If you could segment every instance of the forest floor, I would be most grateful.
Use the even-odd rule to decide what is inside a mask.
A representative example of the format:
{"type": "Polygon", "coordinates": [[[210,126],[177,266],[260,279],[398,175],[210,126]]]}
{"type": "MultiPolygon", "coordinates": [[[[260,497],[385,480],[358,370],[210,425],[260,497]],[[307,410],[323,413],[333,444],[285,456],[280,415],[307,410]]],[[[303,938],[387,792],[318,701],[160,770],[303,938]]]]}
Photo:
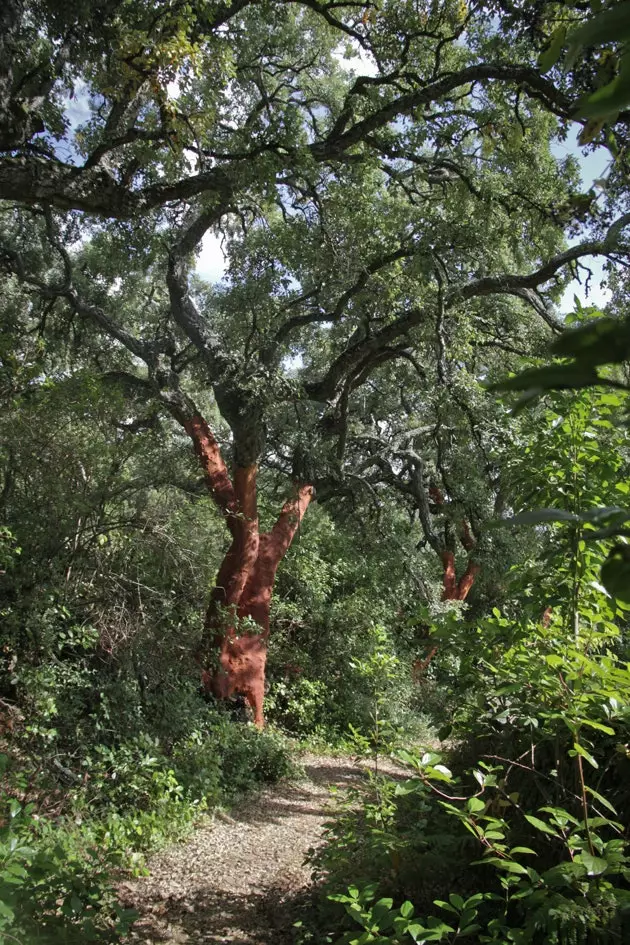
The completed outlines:
{"type": "MultiPolygon", "coordinates": [[[[201,827],[187,840],[155,855],[148,864],[150,876],[121,884],[120,897],[125,906],[132,906],[141,914],[130,935],[130,942],[148,945],[164,942],[193,945],[229,943],[233,945],[284,945],[293,942],[297,903],[309,894],[310,870],[304,863],[307,851],[321,841],[324,824],[332,818],[337,801],[331,798],[330,787],[337,787],[337,798],[366,778],[366,768],[349,759],[309,755],[302,759],[304,774],[299,780],[285,781],[250,796],[227,815],[220,815],[201,827]]],[[[393,774],[393,765],[385,766],[393,774]]]]}

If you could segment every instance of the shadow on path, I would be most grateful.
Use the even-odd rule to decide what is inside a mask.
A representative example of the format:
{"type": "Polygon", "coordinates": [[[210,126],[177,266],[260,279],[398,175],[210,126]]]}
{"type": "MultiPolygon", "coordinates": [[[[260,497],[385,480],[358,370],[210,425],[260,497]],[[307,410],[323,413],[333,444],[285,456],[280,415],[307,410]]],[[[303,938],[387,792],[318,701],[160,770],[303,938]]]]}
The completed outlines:
{"type": "MultiPolygon", "coordinates": [[[[206,826],[201,826],[187,841],[164,850],[149,862],[150,876],[119,886],[122,904],[135,907],[141,915],[130,933],[129,942],[150,945],[164,942],[193,945],[291,945],[296,937],[293,925],[310,896],[310,869],[304,862],[307,851],[320,843],[324,824],[335,816],[329,788],[336,787],[342,800],[349,788],[365,783],[368,776],[365,768],[344,760],[310,756],[305,761],[305,780],[280,784],[265,789],[206,826]]],[[[400,769],[386,772],[391,776],[404,777],[400,769]]]]}

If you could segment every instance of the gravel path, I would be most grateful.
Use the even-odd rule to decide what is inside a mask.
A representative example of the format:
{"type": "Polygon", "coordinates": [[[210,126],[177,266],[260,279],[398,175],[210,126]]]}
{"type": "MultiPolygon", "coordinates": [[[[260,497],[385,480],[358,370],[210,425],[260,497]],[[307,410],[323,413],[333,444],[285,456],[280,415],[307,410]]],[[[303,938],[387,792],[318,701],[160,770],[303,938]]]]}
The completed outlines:
{"type": "Polygon", "coordinates": [[[198,945],[207,943],[241,945],[284,945],[293,941],[292,926],[295,915],[290,903],[309,887],[310,873],[304,862],[306,851],[320,841],[323,825],[332,815],[330,787],[344,788],[360,782],[366,772],[348,758],[306,756],[303,760],[305,776],[300,781],[286,782],[262,790],[231,812],[198,829],[188,841],[171,847],[149,861],[150,876],[123,884],[120,890],[122,902],[138,909],[141,917],[134,926],[129,940],[146,945],[164,942],[198,945]]]}

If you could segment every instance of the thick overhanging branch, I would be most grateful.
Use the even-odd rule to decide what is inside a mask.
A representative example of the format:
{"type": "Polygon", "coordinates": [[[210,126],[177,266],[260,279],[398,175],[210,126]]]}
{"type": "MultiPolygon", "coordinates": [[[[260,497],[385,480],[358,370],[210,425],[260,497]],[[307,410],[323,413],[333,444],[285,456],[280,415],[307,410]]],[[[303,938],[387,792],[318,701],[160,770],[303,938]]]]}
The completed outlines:
{"type": "Polygon", "coordinates": [[[216,200],[216,217],[212,222],[218,223],[233,194],[233,185],[227,174],[221,168],[213,168],[172,183],[159,183],[135,190],[118,182],[108,170],[100,165],[79,167],[33,155],[0,158],[0,198],[31,206],[46,203],[58,210],[78,210],[105,218],[132,219],[171,202],[191,199],[201,194],[214,196],[216,200]]]}
{"type": "MultiPolygon", "coordinates": [[[[563,325],[548,309],[539,291],[540,287],[551,280],[562,268],[588,255],[610,255],[619,244],[619,239],[624,228],[630,225],[630,214],[626,214],[612,224],[604,238],[600,240],[585,241],[554,256],[533,272],[523,275],[509,273],[477,279],[467,283],[444,288],[443,293],[444,306],[447,311],[463,301],[495,294],[508,294],[525,299],[554,331],[562,331],[563,325]]],[[[422,308],[412,308],[399,316],[368,338],[343,351],[332,363],[323,377],[305,386],[308,396],[317,401],[332,401],[339,395],[346,378],[356,372],[360,366],[424,321],[427,314],[422,308]]]]}
{"type": "Polygon", "coordinates": [[[182,258],[193,252],[198,246],[206,232],[219,221],[221,216],[229,210],[229,194],[223,194],[223,200],[204,209],[193,213],[192,218],[186,225],[178,240],[171,250],[171,254],[176,257],[182,258]]]}
{"type": "Polygon", "coordinates": [[[169,257],[166,280],[169,292],[171,311],[174,320],[197,350],[208,369],[213,381],[217,381],[233,367],[232,360],[224,351],[220,338],[211,328],[200,312],[189,290],[187,265],[181,254],[173,254],[169,257]]]}
{"type": "MultiPolygon", "coordinates": [[[[239,169],[238,186],[224,168],[216,167],[170,182],[158,183],[135,189],[120,182],[103,166],[88,159],[85,166],[79,167],[33,155],[22,155],[18,157],[7,156],[0,159],[0,198],[32,205],[46,203],[59,210],[77,210],[107,218],[129,219],[171,202],[189,200],[203,194],[216,199],[216,223],[235,194],[257,180],[259,175],[257,162],[253,160],[239,169]]],[[[397,97],[345,130],[334,129],[327,137],[308,146],[310,158],[323,163],[338,160],[372,133],[402,116],[413,114],[419,108],[432,104],[456,90],[478,82],[501,81],[522,88],[556,114],[568,117],[573,106],[553,84],[529,67],[481,63],[441,77],[435,81],[397,97]]],[[[323,3],[310,5],[325,17],[329,11],[323,3]]],[[[126,129],[120,143],[127,143],[127,136],[135,133],[133,129],[126,129]]],[[[278,151],[278,164],[282,162],[282,152],[278,151]]]]}
{"type": "MultiPolygon", "coordinates": [[[[350,301],[365,288],[371,276],[397,261],[414,256],[418,250],[412,246],[401,246],[389,253],[382,254],[369,261],[363,268],[352,285],[342,293],[332,310],[324,311],[318,308],[317,311],[304,313],[290,318],[279,328],[274,339],[276,346],[282,344],[295,329],[318,322],[336,322],[340,320],[350,301]]],[[[319,288],[308,292],[302,297],[302,301],[311,301],[319,294],[319,288]]]]}
{"type": "Polygon", "coordinates": [[[538,291],[543,285],[551,280],[560,270],[585,256],[594,255],[608,255],[619,247],[619,240],[624,229],[630,225],[630,212],[612,223],[603,239],[585,241],[554,256],[533,272],[525,275],[508,273],[497,276],[485,277],[457,286],[453,286],[446,292],[446,305],[448,309],[461,301],[493,294],[511,294],[523,298],[556,330],[562,330],[562,326],[547,309],[538,291]]]}
{"type": "MultiPolygon", "coordinates": [[[[312,399],[318,401],[331,401],[337,396],[347,377],[356,373],[369,361],[375,366],[378,362],[372,360],[381,352],[390,346],[392,342],[404,335],[413,327],[419,324],[424,319],[424,310],[412,309],[381,329],[369,338],[353,346],[340,354],[333,362],[324,376],[318,381],[306,385],[306,393],[312,399]]],[[[406,346],[402,350],[390,349],[390,357],[405,356],[406,346]]]]}
{"type": "Polygon", "coordinates": [[[568,117],[572,110],[572,103],[550,82],[530,67],[488,63],[466,67],[458,72],[448,74],[420,88],[399,96],[343,132],[311,146],[312,155],[318,160],[328,160],[341,155],[350,148],[365,140],[366,136],[402,116],[414,114],[418,108],[425,107],[443,98],[459,88],[480,82],[501,81],[521,88],[540,101],[552,112],[562,117],[568,117]]]}
{"type": "Polygon", "coordinates": [[[106,334],[115,339],[134,355],[141,359],[148,365],[153,365],[157,356],[159,348],[156,344],[141,340],[114,322],[100,306],[90,304],[82,300],[75,289],[71,288],[65,292],[64,296],[72,307],[81,317],[98,325],[106,334]]]}

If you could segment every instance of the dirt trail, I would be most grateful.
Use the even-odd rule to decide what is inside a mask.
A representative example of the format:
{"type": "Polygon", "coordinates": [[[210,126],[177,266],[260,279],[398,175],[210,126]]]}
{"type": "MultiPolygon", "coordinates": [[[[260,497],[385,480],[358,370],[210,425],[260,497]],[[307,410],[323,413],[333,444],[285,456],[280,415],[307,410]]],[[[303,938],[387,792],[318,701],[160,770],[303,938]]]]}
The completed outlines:
{"type": "Polygon", "coordinates": [[[304,863],[305,852],[320,841],[323,825],[331,816],[330,786],[347,787],[359,783],[366,771],[346,758],[307,756],[303,761],[305,776],[298,781],[276,785],[265,789],[232,811],[229,817],[219,818],[197,830],[188,841],[171,847],[154,857],[149,864],[150,876],[123,884],[120,894],[126,905],[133,905],[141,914],[130,936],[132,942],[147,945],[160,942],[185,943],[192,945],[228,943],[235,945],[284,945],[293,941],[292,926],[295,915],[290,903],[309,886],[310,874],[304,863]]]}

